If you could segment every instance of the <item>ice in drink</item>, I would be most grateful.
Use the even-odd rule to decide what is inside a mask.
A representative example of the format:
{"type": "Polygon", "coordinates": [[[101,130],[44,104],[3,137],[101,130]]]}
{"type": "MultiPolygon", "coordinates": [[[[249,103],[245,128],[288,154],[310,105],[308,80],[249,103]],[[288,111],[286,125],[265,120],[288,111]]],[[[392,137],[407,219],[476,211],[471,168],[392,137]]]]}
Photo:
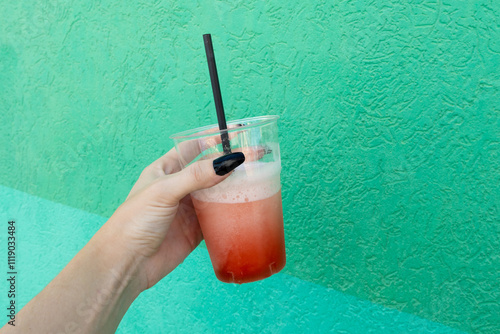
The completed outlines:
{"type": "Polygon", "coordinates": [[[280,180],[280,161],[270,163],[254,162],[246,163],[236,169],[230,177],[215,187],[193,193],[192,198],[216,276],[223,282],[240,283],[250,282],[266,278],[280,271],[286,263],[280,180]]]}

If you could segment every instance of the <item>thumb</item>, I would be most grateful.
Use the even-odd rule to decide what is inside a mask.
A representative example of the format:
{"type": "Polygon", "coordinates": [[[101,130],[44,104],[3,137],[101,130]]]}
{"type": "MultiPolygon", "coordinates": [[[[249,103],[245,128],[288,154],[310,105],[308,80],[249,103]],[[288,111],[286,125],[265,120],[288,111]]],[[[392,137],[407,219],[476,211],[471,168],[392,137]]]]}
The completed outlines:
{"type": "Polygon", "coordinates": [[[221,182],[228,177],[230,172],[240,165],[245,161],[245,155],[241,152],[235,152],[220,157],[214,160],[205,160],[196,162],[179,172],[174,174],[169,175],[165,178],[164,189],[168,191],[168,195],[169,199],[178,202],[187,195],[194,191],[211,187],[221,182]]]}

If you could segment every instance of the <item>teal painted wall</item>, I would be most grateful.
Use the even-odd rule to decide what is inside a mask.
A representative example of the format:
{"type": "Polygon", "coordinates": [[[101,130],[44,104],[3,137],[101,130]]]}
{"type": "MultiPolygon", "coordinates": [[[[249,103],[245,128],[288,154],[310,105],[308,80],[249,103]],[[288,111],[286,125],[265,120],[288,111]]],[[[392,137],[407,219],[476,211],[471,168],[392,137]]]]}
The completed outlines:
{"type": "MultiPolygon", "coordinates": [[[[262,281],[241,285],[220,283],[215,277],[206,248],[198,247],[176,270],[152,288],[141,294],[131,306],[118,328],[117,333],[124,334],[146,333],[151,334],[178,333],[308,333],[366,333],[387,334],[420,333],[460,334],[464,332],[406,313],[391,309],[281,273],[262,281]]],[[[17,301],[18,306],[23,306],[55,276],[87,242],[106,218],[5,187],[0,186],[0,219],[6,221],[15,217],[5,215],[6,212],[18,212],[15,216],[18,236],[17,250],[18,274],[16,289],[19,293],[17,301]]],[[[3,292],[0,296],[0,305],[7,305],[9,301],[3,292]]],[[[83,300],[82,312],[94,305],[83,300]]],[[[1,260],[7,257],[4,246],[0,250],[1,260]]],[[[0,243],[6,242],[6,234],[1,233],[0,243]]]]}
{"type": "MultiPolygon", "coordinates": [[[[0,13],[0,185],[107,218],[123,200],[143,167],[173,146],[167,136],[181,130],[216,122],[201,34],[212,32],[227,116],[232,119],[265,114],[280,114],[283,191],[288,261],[284,272],[300,280],[476,334],[500,331],[500,6],[499,1],[286,1],[145,2],[48,0],[44,2],[5,2],[0,13]]],[[[65,240],[65,231],[52,226],[54,239],[65,240]]],[[[43,269],[26,259],[26,272],[43,269]]],[[[69,244],[61,242],[58,252],[72,254],[69,244]]],[[[161,295],[152,297],[154,303],[163,303],[161,295]]],[[[54,247],[40,242],[37,249],[54,247]]],[[[93,221],[93,231],[102,222],[93,221]]]]}

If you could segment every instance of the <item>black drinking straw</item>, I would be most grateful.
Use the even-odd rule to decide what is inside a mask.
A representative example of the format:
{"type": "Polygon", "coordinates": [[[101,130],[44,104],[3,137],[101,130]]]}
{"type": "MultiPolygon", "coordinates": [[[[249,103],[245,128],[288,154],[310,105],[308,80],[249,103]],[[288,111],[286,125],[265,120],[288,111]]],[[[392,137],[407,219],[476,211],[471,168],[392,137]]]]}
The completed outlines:
{"type": "Polygon", "coordinates": [[[227,131],[227,127],[223,105],[215,60],[211,36],[210,34],[204,34],[203,36],[207,58],[211,82],[216,110],[219,128],[221,131],[221,138],[223,150],[225,155],[231,153],[231,150],[227,131]]]}

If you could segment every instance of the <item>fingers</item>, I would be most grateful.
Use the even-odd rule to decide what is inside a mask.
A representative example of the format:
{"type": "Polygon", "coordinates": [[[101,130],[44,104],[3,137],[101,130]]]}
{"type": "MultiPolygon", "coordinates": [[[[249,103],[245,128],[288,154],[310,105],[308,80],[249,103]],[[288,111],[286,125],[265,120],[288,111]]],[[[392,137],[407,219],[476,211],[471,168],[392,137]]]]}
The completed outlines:
{"type": "MultiPolygon", "coordinates": [[[[243,153],[245,157],[245,161],[257,161],[261,159],[267,154],[268,154],[272,153],[272,149],[266,146],[251,146],[253,147],[248,147],[238,148],[232,149],[232,152],[241,152],[243,153]]],[[[214,153],[216,154],[212,154],[204,156],[205,159],[214,159],[219,156],[223,153],[214,153]]]]}
{"type": "Polygon", "coordinates": [[[160,170],[166,175],[177,172],[181,170],[181,166],[179,162],[178,154],[175,148],[171,148],[168,152],[158,159],[149,166],[154,166],[153,169],[160,170]]]}
{"type": "MultiPolygon", "coordinates": [[[[189,140],[182,142],[179,145],[183,154],[183,159],[186,164],[190,162],[198,156],[202,152],[221,143],[221,136],[217,133],[212,136],[189,140]]],[[[176,149],[173,148],[150,165],[151,166],[146,167],[147,173],[152,174],[157,177],[174,173],[181,170],[179,155],[176,149]]],[[[217,131],[216,127],[201,132],[194,135],[202,135],[217,131]]],[[[231,139],[236,137],[238,132],[229,133],[229,138],[231,139]]],[[[228,129],[233,129],[242,126],[239,124],[228,126],[228,129]]],[[[256,152],[248,152],[249,157],[255,156],[255,153],[261,154],[254,150],[256,152]]],[[[242,151],[241,149],[236,149],[235,152],[242,151]]],[[[248,153],[244,150],[245,155],[248,153]]]]}
{"type": "Polygon", "coordinates": [[[132,188],[126,200],[133,196],[152,183],[157,179],[166,175],[180,171],[181,169],[177,156],[177,153],[174,148],[167,153],[152,163],[144,169],[136,182],[132,188]]]}
{"type": "Polygon", "coordinates": [[[214,160],[203,160],[192,164],[185,169],[177,173],[165,176],[158,181],[156,185],[164,200],[168,204],[173,205],[177,203],[188,194],[194,191],[211,187],[221,182],[231,174],[229,173],[246,160],[242,153],[233,153],[214,160]]]}
{"type": "MultiPolygon", "coordinates": [[[[207,135],[211,133],[215,133],[211,136],[206,136],[199,138],[184,141],[178,144],[180,149],[182,153],[182,163],[187,164],[193,160],[202,152],[221,143],[221,137],[219,132],[219,129],[214,127],[210,129],[202,131],[198,133],[193,134],[193,136],[200,136],[207,135]]],[[[242,126],[241,124],[228,125],[228,130],[235,129],[242,126]]],[[[237,136],[238,132],[230,132],[228,135],[230,140],[237,136]]]]}
{"type": "MultiPolygon", "coordinates": [[[[179,144],[182,155],[182,160],[177,150],[173,148],[161,157],[145,168],[126,199],[131,197],[152,183],[158,178],[181,171],[181,165],[185,165],[192,161],[202,152],[216,146],[221,143],[221,138],[215,127],[199,133],[198,135],[208,134],[212,132],[217,132],[214,136],[209,136],[185,141],[179,144]]],[[[263,147],[257,146],[255,147],[237,148],[232,152],[243,152],[249,162],[261,159],[264,155],[269,153],[271,149],[263,147]]],[[[203,156],[204,159],[213,159],[222,154],[220,152],[203,156]]],[[[235,138],[239,132],[237,131],[228,134],[230,139],[235,138]]],[[[231,129],[239,128],[242,124],[238,124],[227,127],[231,129]]]]}

